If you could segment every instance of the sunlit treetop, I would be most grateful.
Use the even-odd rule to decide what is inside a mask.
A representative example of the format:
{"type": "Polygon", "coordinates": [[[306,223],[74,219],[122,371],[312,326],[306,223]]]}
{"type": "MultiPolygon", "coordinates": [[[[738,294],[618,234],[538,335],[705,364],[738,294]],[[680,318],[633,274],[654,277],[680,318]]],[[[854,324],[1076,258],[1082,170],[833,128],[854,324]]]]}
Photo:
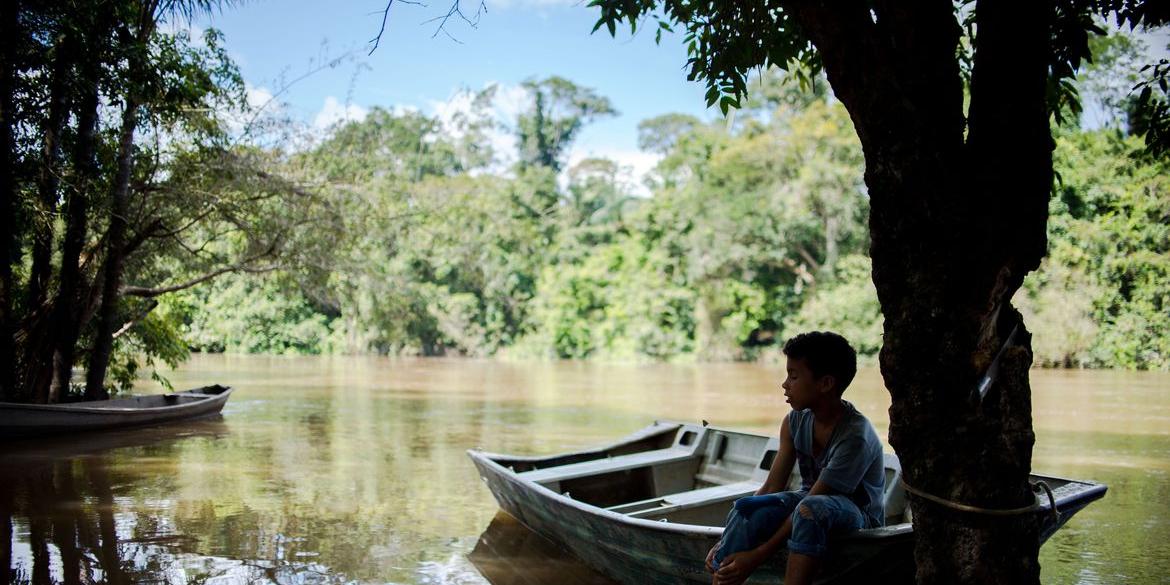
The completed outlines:
{"type": "MultiPolygon", "coordinates": [[[[592,0],[589,5],[601,11],[594,30],[604,27],[614,36],[619,26],[628,25],[631,33],[652,26],[659,41],[663,32],[681,29],[688,54],[689,79],[706,83],[708,106],[718,104],[724,114],[747,94],[747,76],[754,70],[774,66],[787,71],[804,86],[822,70],[821,56],[808,33],[800,25],[799,12],[824,11],[831,8],[790,0],[766,0],[761,2],[672,0],[592,0]]],[[[1101,24],[1109,21],[1130,29],[1149,29],[1170,23],[1170,2],[1151,0],[1056,0],[1052,14],[1048,88],[1049,108],[1058,123],[1074,122],[1081,108],[1073,79],[1084,63],[1090,61],[1089,36],[1106,34],[1101,24]]],[[[853,0],[833,3],[834,19],[847,20],[857,26],[839,33],[847,36],[854,30],[866,30],[871,39],[892,49],[904,37],[906,23],[921,20],[921,12],[938,8],[899,2],[853,0]]],[[[1138,95],[1135,111],[1151,148],[1165,152],[1170,146],[1170,110],[1167,105],[1167,75],[1170,65],[1165,60],[1144,67],[1142,81],[1134,89],[1138,95]]],[[[979,1],[961,0],[952,3],[956,73],[969,85],[976,56],[979,1]]],[[[840,38],[835,41],[847,43],[857,39],[840,38]]]]}

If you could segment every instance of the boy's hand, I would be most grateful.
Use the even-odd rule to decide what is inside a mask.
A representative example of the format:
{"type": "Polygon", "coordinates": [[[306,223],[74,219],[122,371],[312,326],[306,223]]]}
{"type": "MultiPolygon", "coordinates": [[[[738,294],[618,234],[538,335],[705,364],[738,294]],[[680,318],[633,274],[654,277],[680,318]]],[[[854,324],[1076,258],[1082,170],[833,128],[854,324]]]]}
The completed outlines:
{"type": "Polygon", "coordinates": [[[714,574],[717,568],[713,564],[716,553],[720,546],[718,541],[710,550],[706,557],[705,563],[705,567],[708,572],[714,574]]]}
{"type": "Polygon", "coordinates": [[[719,569],[715,574],[715,582],[719,585],[736,585],[744,582],[750,575],[764,560],[764,556],[753,549],[753,550],[736,553],[725,557],[719,569]]]}

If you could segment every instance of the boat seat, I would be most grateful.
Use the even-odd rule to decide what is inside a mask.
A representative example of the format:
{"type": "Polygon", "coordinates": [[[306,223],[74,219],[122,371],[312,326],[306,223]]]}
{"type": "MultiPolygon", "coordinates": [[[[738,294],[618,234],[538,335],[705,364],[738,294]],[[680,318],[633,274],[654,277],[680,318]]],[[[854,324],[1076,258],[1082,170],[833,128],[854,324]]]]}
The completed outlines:
{"type": "Polygon", "coordinates": [[[542,484],[639,468],[679,462],[697,457],[691,449],[671,447],[668,448],[616,456],[566,465],[518,473],[517,478],[542,484]]]}
{"type": "Polygon", "coordinates": [[[759,486],[759,482],[749,480],[730,484],[713,486],[610,507],[606,510],[629,515],[631,517],[642,517],[648,515],[659,515],[666,514],[679,510],[716,502],[733,500],[744,496],[753,494],[759,486]]]}

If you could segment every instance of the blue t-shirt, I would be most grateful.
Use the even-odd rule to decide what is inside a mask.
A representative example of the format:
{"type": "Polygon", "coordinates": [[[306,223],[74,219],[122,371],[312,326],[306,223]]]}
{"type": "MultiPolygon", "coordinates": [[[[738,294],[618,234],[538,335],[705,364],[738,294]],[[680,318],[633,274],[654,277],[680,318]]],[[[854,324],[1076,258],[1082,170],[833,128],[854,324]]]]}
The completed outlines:
{"type": "Polygon", "coordinates": [[[866,527],[883,526],[885,516],[883,498],[885,476],[882,446],[870,422],[847,401],[843,401],[847,410],[836,425],[830,438],[819,458],[813,456],[813,411],[809,409],[790,412],[789,426],[794,444],[803,490],[810,490],[816,481],[822,481],[836,492],[846,496],[853,501],[867,518],[866,527]]]}

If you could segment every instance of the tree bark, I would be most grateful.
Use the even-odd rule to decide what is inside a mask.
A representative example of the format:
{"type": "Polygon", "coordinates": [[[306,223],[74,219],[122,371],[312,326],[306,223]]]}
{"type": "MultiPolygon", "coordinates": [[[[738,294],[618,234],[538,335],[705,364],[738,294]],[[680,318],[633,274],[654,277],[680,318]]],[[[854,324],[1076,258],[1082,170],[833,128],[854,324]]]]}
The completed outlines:
{"type": "MultiPolygon", "coordinates": [[[[113,347],[113,334],[118,325],[117,311],[121,298],[120,292],[123,270],[126,239],[128,204],[133,157],[133,142],[136,128],[139,105],[136,97],[127,96],[119,142],[119,151],[117,173],[112,193],[110,223],[106,238],[106,252],[102,286],[102,296],[94,345],[88,360],[85,396],[87,400],[97,400],[109,398],[104,383],[113,347]]],[[[137,70],[132,59],[132,70],[137,70]]]]}
{"type": "MultiPolygon", "coordinates": [[[[106,249],[103,275],[101,301],[95,338],[87,368],[86,400],[95,400],[109,398],[105,386],[105,377],[112,354],[115,330],[120,326],[117,313],[122,296],[120,292],[123,275],[124,261],[127,251],[128,204],[133,166],[134,141],[141,101],[141,97],[133,87],[124,94],[124,106],[119,141],[117,169],[111,193],[110,222],[106,237],[106,249]]],[[[156,2],[148,0],[140,5],[135,36],[128,46],[128,74],[132,81],[142,79],[145,66],[145,54],[154,31],[156,2]]]]}
{"type": "MultiPolygon", "coordinates": [[[[982,0],[978,5],[978,32],[969,135],[964,137],[962,85],[956,56],[960,32],[950,3],[850,2],[827,4],[792,3],[791,9],[819,50],[832,87],[850,113],[863,146],[871,208],[873,277],[885,319],[881,371],[892,398],[890,440],[901,461],[906,481],[915,488],[954,502],[992,509],[1018,508],[1034,501],[1028,481],[1033,441],[1028,373],[1031,360],[1030,337],[1009,301],[1027,272],[1036,268],[1044,252],[1047,201],[1052,177],[1051,146],[1045,93],[1048,23],[1053,6],[1047,2],[1012,3],[982,0]],[[977,399],[973,389],[1015,326],[1019,345],[1003,353],[999,375],[984,402],[977,399]]],[[[917,583],[1039,583],[1037,517],[962,513],[911,497],[916,539],[917,583]]]]}
{"type": "Polygon", "coordinates": [[[20,2],[16,0],[5,1],[0,11],[0,38],[6,39],[0,52],[0,137],[0,400],[10,401],[17,399],[18,391],[15,382],[16,363],[13,336],[16,321],[13,310],[14,282],[12,268],[19,260],[19,247],[17,242],[15,216],[17,208],[17,196],[14,163],[16,155],[14,133],[14,96],[16,89],[16,55],[20,37],[18,17],[20,2]]]}
{"type": "Polygon", "coordinates": [[[42,160],[38,175],[37,189],[38,193],[36,215],[31,223],[33,235],[32,263],[29,279],[26,305],[29,311],[34,310],[46,301],[52,270],[51,259],[54,236],[54,223],[59,195],[61,168],[60,159],[62,135],[68,110],[67,87],[68,79],[72,72],[71,64],[77,50],[72,30],[62,33],[53,58],[53,67],[50,80],[50,92],[48,113],[42,136],[42,160]]]}
{"type": "Polygon", "coordinates": [[[72,188],[68,190],[65,204],[66,228],[62,249],[60,281],[51,316],[52,346],[51,376],[48,386],[39,397],[41,402],[56,402],[69,390],[78,339],[81,325],[80,318],[88,286],[81,268],[81,255],[87,238],[90,198],[95,185],[98,171],[96,155],[100,70],[100,40],[104,38],[104,27],[99,25],[85,35],[95,42],[87,43],[88,48],[81,60],[79,80],[82,91],[78,104],[77,136],[73,157],[74,178],[72,188]]]}

